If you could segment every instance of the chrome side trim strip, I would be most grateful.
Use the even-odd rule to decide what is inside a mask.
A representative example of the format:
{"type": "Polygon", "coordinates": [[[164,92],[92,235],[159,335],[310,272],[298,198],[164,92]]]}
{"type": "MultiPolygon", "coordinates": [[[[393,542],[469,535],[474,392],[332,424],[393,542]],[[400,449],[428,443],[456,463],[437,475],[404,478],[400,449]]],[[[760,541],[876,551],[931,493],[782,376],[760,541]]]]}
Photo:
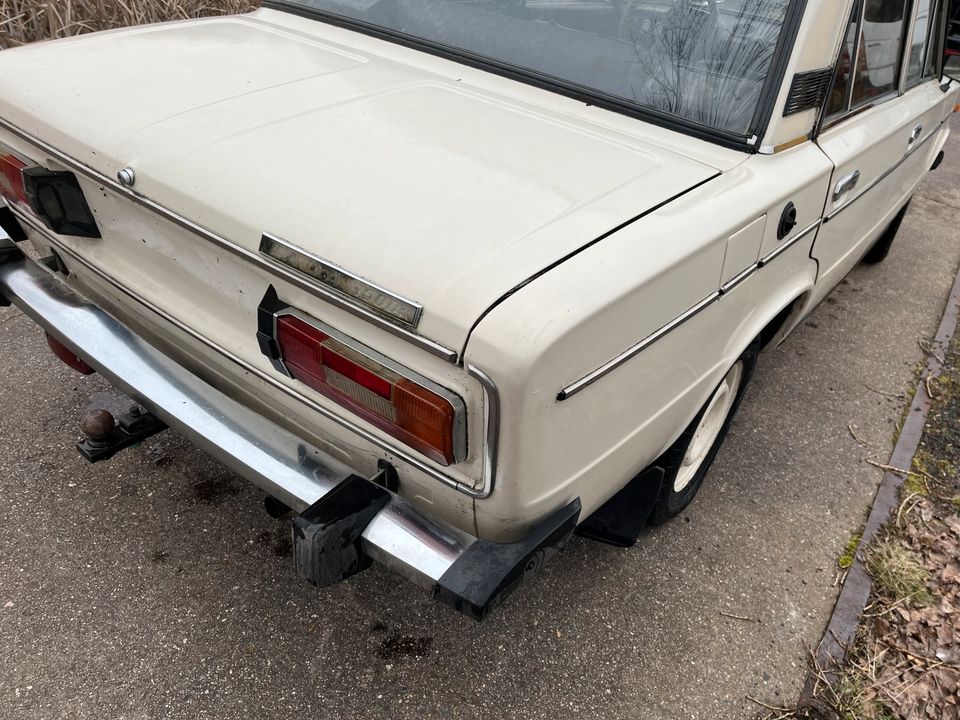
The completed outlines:
{"type": "Polygon", "coordinates": [[[616,357],[612,359],[580,380],[563,389],[558,393],[557,401],[564,401],[577,394],[636,356],[662,338],[694,317],[718,300],[722,294],[717,291],[712,293],[682,314],[616,357]]]}
{"type": "Polygon", "coordinates": [[[638,343],[583,378],[560,391],[557,396],[557,401],[564,401],[586,388],[628,361],[656,342],[694,317],[740,285],[758,270],[771,262],[775,258],[819,228],[823,221],[818,219],[813,224],[784,241],[780,246],[746,269],[725,284],[716,292],[709,295],[697,304],[638,343]]]}
{"type": "Polygon", "coordinates": [[[758,266],[763,267],[768,264],[774,259],[804,238],[819,229],[823,221],[819,219],[810,226],[794,235],[783,242],[776,248],[758,261],[758,266]]]}
{"type": "Polygon", "coordinates": [[[824,223],[831,221],[841,213],[863,197],[874,188],[898,169],[917,151],[922,147],[941,130],[943,123],[941,122],[934,130],[929,133],[920,141],[912,145],[902,158],[867,185],[854,197],[848,200],[836,208],[823,219],[824,223]]]}
{"type": "Polygon", "coordinates": [[[262,256],[237,244],[122,185],[118,182],[27,133],[0,117],[0,127],[51,156],[64,165],[82,174],[113,192],[159,215],[167,220],[303,290],[319,297],[333,305],[417,346],[453,364],[458,364],[460,353],[387,320],[382,316],[350,300],[344,295],[309,280],[298,272],[276,260],[262,256]]]}
{"type": "Polygon", "coordinates": [[[336,424],[356,434],[366,441],[402,460],[428,476],[472,497],[485,497],[484,493],[491,482],[485,475],[483,484],[479,490],[452,478],[400,447],[389,443],[371,432],[302,395],[270,375],[236,356],[221,346],[192,329],[168,313],[111,278],[85,259],[61,243],[58,238],[38,222],[21,212],[16,212],[17,217],[43,235],[57,250],[83,266],[120,292],[234,364],[336,424]]]}
{"type": "Polygon", "coordinates": [[[500,401],[498,389],[491,378],[474,365],[468,364],[468,371],[471,376],[478,380],[485,390],[485,436],[484,459],[484,483],[480,490],[474,493],[474,498],[481,499],[488,497],[493,491],[495,482],[498,459],[500,428],[500,401]]]}
{"type": "Polygon", "coordinates": [[[758,263],[754,263],[722,286],[720,287],[719,292],[721,296],[730,292],[748,278],[760,267],[758,263]]]}

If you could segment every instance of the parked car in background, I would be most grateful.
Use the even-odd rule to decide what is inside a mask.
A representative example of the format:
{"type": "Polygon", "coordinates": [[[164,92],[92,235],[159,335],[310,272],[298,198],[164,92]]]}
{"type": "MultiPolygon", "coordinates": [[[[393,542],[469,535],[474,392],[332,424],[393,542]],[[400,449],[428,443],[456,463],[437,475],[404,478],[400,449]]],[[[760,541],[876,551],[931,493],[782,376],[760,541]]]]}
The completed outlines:
{"type": "Polygon", "coordinates": [[[947,4],[939,0],[267,0],[251,15],[140,27],[0,52],[0,301],[16,304],[42,327],[55,354],[79,371],[102,373],[138,405],[120,418],[102,411],[84,418],[81,452],[99,462],[169,425],[266,491],[271,512],[291,515],[298,572],[319,587],[335,583],[379,561],[471,617],[481,619],[573,533],[630,546],[646,524],[666,522],[694,500],[729,428],[762,350],[783,340],[858,262],[884,259],[918,183],[940,162],[960,84],[943,76],[947,4]]]}

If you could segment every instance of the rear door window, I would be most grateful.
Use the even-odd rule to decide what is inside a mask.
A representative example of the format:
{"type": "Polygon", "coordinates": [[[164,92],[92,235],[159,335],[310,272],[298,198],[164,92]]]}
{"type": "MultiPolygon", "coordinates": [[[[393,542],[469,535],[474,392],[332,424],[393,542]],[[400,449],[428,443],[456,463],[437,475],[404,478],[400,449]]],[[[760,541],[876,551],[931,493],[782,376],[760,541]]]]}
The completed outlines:
{"type": "MultiPolygon", "coordinates": [[[[828,122],[834,121],[859,108],[896,97],[898,91],[912,4],[909,0],[859,0],[855,3],[840,55],[827,110],[828,122]]],[[[924,34],[920,43],[922,49],[926,42],[924,34]]],[[[929,4],[930,0],[920,0],[921,4],[929,4]]]]}
{"type": "Polygon", "coordinates": [[[899,71],[907,20],[908,0],[866,0],[860,38],[861,49],[858,54],[852,103],[853,107],[863,104],[897,89],[899,82],[899,71]]]}

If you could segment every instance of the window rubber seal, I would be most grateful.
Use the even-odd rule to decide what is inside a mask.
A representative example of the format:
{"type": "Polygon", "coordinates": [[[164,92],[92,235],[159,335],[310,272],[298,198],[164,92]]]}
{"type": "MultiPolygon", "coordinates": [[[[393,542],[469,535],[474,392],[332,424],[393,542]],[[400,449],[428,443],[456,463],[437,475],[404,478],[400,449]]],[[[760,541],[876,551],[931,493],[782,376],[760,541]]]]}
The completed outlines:
{"type": "MultiPolygon", "coordinates": [[[[302,5],[286,0],[263,0],[261,7],[287,13],[321,22],[433,55],[545,90],[597,107],[630,117],[727,148],[755,155],[758,149],[756,140],[751,144],[755,131],[739,134],[713,128],[633,103],[579,84],[434,42],[388,29],[374,24],[302,5]]],[[[782,68],[778,68],[780,84],[794,45],[796,34],[807,0],[791,0],[787,19],[791,25],[789,48],[783,48],[782,68]],[[803,7],[796,20],[790,15],[798,5],[803,7]]],[[[759,110],[768,95],[772,95],[774,103],[779,92],[779,85],[773,86],[773,66],[762,89],[755,120],[760,115],[759,110]]],[[[780,57],[780,45],[785,39],[786,21],[774,53],[774,62],[780,57]]],[[[764,107],[766,117],[763,126],[767,127],[772,110],[764,107]]]]}

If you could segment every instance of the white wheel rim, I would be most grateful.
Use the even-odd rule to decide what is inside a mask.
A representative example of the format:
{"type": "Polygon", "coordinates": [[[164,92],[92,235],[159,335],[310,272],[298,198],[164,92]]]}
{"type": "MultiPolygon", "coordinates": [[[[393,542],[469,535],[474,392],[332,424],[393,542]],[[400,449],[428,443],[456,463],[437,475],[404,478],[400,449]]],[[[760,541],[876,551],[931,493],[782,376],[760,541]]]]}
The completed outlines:
{"type": "Polygon", "coordinates": [[[742,381],[743,367],[742,361],[738,361],[727,374],[711,398],[694,433],[674,482],[674,492],[679,493],[684,491],[694,479],[710,452],[730,414],[742,381]]]}

